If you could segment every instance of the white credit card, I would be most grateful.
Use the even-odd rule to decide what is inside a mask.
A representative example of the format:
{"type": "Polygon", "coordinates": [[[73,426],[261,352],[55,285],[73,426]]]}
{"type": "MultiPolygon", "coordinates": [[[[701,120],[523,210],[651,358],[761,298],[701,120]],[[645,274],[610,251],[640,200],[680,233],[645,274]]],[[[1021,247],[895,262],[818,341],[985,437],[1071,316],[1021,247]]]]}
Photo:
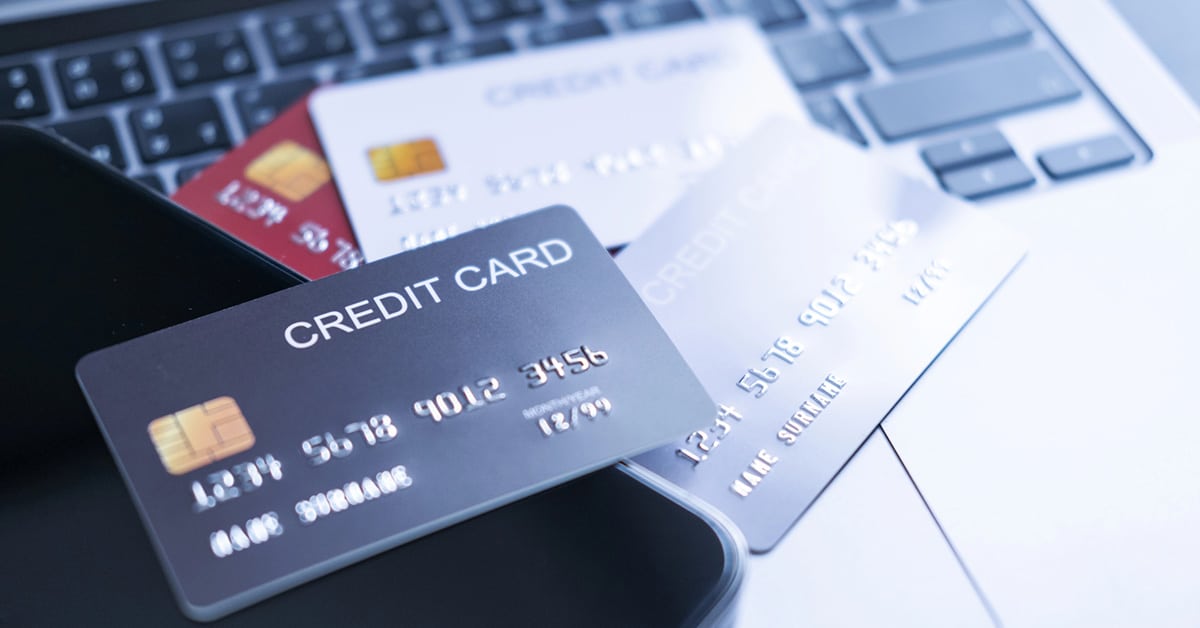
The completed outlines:
{"type": "Polygon", "coordinates": [[[893,171],[831,134],[779,120],[764,126],[618,256],[618,263],[718,405],[711,417],[697,418],[694,432],[634,460],[721,510],[742,530],[752,551],[765,552],[774,547],[881,421],[1025,255],[1026,240],[983,212],[893,171]]]}
{"type": "Polygon", "coordinates": [[[582,43],[431,71],[324,88],[313,95],[308,105],[350,220],[368,262],[540,207],[559,203],[574,206],[601,241],[609,248],[633,241],[700,174],[715,164],[728,146],[744,138],[769,117],[778,115],[806,119],[800,99],[778,66],[765,39],[751,22],[738,18],[582,43]]]}

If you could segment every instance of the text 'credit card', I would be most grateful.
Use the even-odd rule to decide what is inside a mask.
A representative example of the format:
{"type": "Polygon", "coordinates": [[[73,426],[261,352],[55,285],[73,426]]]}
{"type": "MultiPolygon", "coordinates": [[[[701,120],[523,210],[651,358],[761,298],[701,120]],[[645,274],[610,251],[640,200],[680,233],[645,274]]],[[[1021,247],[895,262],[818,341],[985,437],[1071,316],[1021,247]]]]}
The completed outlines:
{"type": "Polygon", "coordinates": [[[77,366],[77,375],[143,516],[185,612],[194,618],[213,619],[294,585],[469,517],[682,436],[710,411],[713,403],[608,254],[573,210],[558,206],[529,214],[452,240],[290,289],[89,355],[77,366]]]}
{"type": "Polygon", "coordinates": [[[765,39],[751,22],[737,19],[578,43],[465,65],[322,88],[310,100],[310,112],[335,176],[346,211],[368,262],[435,241],[538,207],[563,202],[576,208],[606,247],[629,243],[678,197],[691,180],[717,163],[729,145],[743,139],[770,115],[805,116],[796,93],[776,63],[765,39]]]}
{"type": "Polygon", "coordinates": [[[768,551],[779,541],[902,396],[1023,257],[1026,242],[1003,225],[955,199],[899,175],[832,136],[777,119],[728,156],[723,166],[694,188],[640,239],[621,253],[617,261],[719,405],[708,419],[679,441],[639,457],[637,461],[723,511],[744,533],[753,551],[768,551]]]}

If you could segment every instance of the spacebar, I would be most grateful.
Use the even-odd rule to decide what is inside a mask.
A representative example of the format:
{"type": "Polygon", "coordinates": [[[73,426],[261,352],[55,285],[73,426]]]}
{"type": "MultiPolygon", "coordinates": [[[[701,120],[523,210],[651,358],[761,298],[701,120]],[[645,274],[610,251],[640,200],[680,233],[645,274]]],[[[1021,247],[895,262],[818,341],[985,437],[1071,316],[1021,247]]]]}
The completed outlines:
{"type": "Polygon", "coordinates": [[[1034,50],[1017,53],[960,66],[942,72],[863,91],[859,97],[861,105],[884,139],[895,140],[953,125],[992,117],[1019,110],[1077,97],[1081,91],[1046,51],[1034,50]]]}

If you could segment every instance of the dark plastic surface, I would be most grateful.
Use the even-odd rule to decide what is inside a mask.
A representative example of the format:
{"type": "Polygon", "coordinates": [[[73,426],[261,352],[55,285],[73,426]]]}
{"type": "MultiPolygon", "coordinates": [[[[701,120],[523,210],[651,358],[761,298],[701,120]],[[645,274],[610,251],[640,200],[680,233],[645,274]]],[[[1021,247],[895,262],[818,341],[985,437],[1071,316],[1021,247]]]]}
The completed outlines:
{"type": "MultiPolygon", "coordinates": [[[[188,625],[178,609],[133,506],[72,377],[75,361],[86,352],[296,284],[299,279],[161,198],[61,142],[20,126],[0,124],[0,182],[9,237],[3,250],[6,280],[3,324],[10,332],[3,358],[5,463],[0,469],[0,535],[5,545],[5,568],[0,571],[0,625],[188,625]]],[[[729,539],[705,519],[616,468],[609,468],[385,553],[234,614],[213,625],[672,625],[688,622],[726,599],[729,539]]]]}

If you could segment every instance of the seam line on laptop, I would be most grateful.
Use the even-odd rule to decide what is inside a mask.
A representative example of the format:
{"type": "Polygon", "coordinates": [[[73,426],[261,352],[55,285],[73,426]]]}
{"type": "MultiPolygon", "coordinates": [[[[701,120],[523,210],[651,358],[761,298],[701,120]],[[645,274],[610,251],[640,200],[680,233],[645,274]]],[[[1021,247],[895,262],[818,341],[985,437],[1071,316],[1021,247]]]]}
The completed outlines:
{"type": "Polygon", "coordinates": [[[994,625],[1000,627],[1004,625],[990,601],[964,561],[961,555],[934,512],[891,439],[883,425],[876,427],[891,449],[913,488],[916,492],[961,569],[994,625]]]}

